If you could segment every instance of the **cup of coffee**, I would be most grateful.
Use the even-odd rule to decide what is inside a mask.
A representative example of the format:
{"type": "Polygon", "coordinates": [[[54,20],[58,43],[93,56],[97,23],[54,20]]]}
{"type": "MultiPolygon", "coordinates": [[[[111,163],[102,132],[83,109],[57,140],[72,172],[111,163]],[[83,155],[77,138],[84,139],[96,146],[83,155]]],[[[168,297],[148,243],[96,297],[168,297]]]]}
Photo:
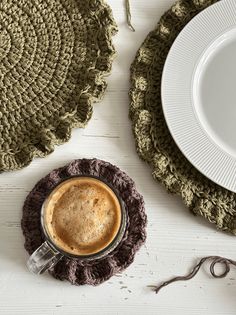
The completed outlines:
{"type": "Polygon", "coordinates": [[[107,183],[97,177],[87,176],[82,176],[70,177],[56,186],[46,199],[41,210],[41,227],[46,240],[30,257],[27,263],[29,270],[36,274],[40,274],[56,264],[63,256],[83,260],[94,260],[104,257],[116,248],[122,239],[126,226],[126,213],[122,201],[115,190],[107,183]]]}

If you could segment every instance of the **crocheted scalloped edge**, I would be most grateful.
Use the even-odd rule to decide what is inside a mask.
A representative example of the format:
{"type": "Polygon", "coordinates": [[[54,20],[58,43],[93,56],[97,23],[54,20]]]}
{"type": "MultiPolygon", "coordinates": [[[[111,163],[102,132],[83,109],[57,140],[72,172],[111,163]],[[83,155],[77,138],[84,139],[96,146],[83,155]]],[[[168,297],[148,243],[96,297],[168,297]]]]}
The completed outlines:
{"type": "Polygon", "coordinates": [[[97,176],[109,183],[118,193],[123,200],[127,213],[127,227],[123,238],[117,248],[108,255],[102,259],[89,262],[84,262],[74,259],[64,258],[55,266],[50,270],[50,274],[57,279],[62,280],[67,280],[75,285],[82,285],[84,284],[97,285],[107,280],[112,276],[128,267],[134,261],[134,256],[146,239],[146,228],[147,220],[145,212],[143,197],[137,192],[134,181],[125,173],[115,166],[107,162],[95,159],[82,159],[73,161],[62,168],[56,169],[38,182],[26,198],[23,208],[23,215],[21,223],[22,228],[25,239],[25,249],[31,254],[43,243],[44,239],[40,226],[40,214],[42,205],[46,197],[55,186],[63,180],[70,176],[83,175],[90,175],[97,176]]]}
{"type": "Polygon", "coordinates": [[[106,76],[110,74],[113,61],[116,55],[116,51],[111,38],[117,33],[118,29],[117,25],[114,19],[112,11],[108,4],[106,4],[104,0],[98,0],[99,8],[96,7],[97,14],[104,18],[97,20],[103,30],[106,41],[107,48],[109,53],[106,54],[106,64],[104,64],[104,58],[101,60],[97,59],[94,67],[89,69],[90,76],[88,81],[81,93],[86,101],[83,108],[81,108],[78,103],[72,112],[63,117],[53,125],[53,124],[47,126],[47,130],[42,129],[37,130],[37,133],[31,135],[31,144],[27,143],[15,152],[0,152],[0,172],[20,169],[30,164],[35,157],[44,157],[50,154],[54,151],[56,145],[60,145],[68,141],[71,137],[72,130],[75,128],[84,128],[92,116],[93,110],[92,104],[99,101],[103,98],[107,85],[106,80],[106,76]]]}
{"type": "Polygon", "coordinates": [[[166,57],[172,44],[184,26],[197,14],[208,6],[219,0],[179,0],[162,16],[155,30],[151,31],[138,51],[134,61],[131,66],[130,115],[132,122],[133,131],[135,138],[137,151],[140,157],[151,165],[153,177],[165,186],[168,192],[179,195],[193,214],[203,216],[210,222],[216,225],[218,229],[236,234],[236,199],[235,194],[217,185],[209,180],[196,170],[185,158],[176,145],[170,134],[165,122],[161,104],[160,85],[162,72],[166,57]],[[150,96],[152,89],[152,68],[157,58],[159,64],[155,66],[158,70],[158,85],[155,86],[155,92],[150,96]],[[158,132],[162,134],[165,139],[160,142],[157,136],[158,132]]]}

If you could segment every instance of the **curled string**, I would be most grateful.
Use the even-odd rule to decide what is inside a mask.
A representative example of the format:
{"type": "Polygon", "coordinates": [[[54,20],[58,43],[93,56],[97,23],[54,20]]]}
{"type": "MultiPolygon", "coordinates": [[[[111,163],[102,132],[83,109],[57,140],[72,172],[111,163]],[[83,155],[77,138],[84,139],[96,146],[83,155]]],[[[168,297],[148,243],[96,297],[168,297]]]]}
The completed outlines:
{"type": "Polygon", "coordinates": [[[209,256],[201,259],[199,263],[194,267],[190,273],[184,276],[178,276],[171,279],[157,286],[153,286],[155,292],[157,293],[164,287],[174,282],[181,281],[186,281],[191,279],[196,276],[201,267],[205,262],[209,260],[212,261],[210,267],[210,271],[211,275],[215,278],[225,278],[228,274],[230,270],[231,266],[231,265],[236,266],[236,261],[218,256],[209,256]],[[216,264],[220,264],[224,266],[224,270],[222,273],[218,274],[215,272],[215,268],[216,264]]]}
{"type": "Polygon", "coordinates": [[[132,24],[131,19],[132,19],[130,7],[130,2],[129,0],[125,0],[126,8],[126,15],[127,23],[130,29],[134,32],[135,32],[135,30],[132,24]]]}

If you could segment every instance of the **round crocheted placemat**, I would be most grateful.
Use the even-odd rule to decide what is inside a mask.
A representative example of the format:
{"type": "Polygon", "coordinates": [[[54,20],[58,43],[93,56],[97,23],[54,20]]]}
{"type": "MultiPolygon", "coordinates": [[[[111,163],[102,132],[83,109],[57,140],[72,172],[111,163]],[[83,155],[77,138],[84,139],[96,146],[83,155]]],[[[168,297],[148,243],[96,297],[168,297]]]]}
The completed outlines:
{"type": "Polygon", "coordinates": [[[61,280],[67,280],[75,285],[82,285],[84,284],[97,285],[107,280],[115,274],[122,271],[132,263],[136,252],[145,241],[146,237],[146,217],[143,198],[136,190],[135,184],[131,178],[117,167],[107,162],[95,159],[83,159],[81,160],[76,160],[65,166],[55,170],[39,181],[27,197],[23,207],[22,229],[25,237],[25,248],[31,255],[44,241],[44,237],[40,225],[40,215],[42,204],[47,196],[57,184],[71,176],[82,175],[91,175],[96,176],[104,180],[114,188],[124,203],[127,214],[127,225],[125,233],[122,240],[116,249],[104,258],[88,262],[81,262],[80,260],[64,258],[60,261],[49,271],[52,276],[61,280]]]}
{"type": "Polygon", "coordinates": [[[212,182],[205,177],[193,167],[180,151],[171,136],[167,127],[163,114],[161,100],[161,82],[162,72],[166,58],[172,44],[177,36],[186,24],[197,14],[208,6],[216,2],[216,0],[179,0],[162,16],[156,28],[149,34],[137,53],[136,57],[131,67],[131,88],[130,95],[131,101],[130,112],[138,155],[145,161],[149,163],[153,170],[153,177],[164,185],[167,190],[172,193],[177,194],[181,197],[186,205],[194,214],[203,216],[220,229],[236,234],[236,195],[212,182]]]}
{"type": "Polygon", "coordinates": [[[33,0],[1,0],[0,5],[0,171],[13,170],[24,167],[36,156],[43,157],[54,151],[54,146],[68,141],[71,135],[71,129],[75,127],[84,127],[92,115],[92,102],[97,101],[104,95],[106,86],[105,77],[110,71],[115,51],[112,42],[112,37],[116,32],[117,28],[113,18],[111,10],[103,0],[33,0]]]}

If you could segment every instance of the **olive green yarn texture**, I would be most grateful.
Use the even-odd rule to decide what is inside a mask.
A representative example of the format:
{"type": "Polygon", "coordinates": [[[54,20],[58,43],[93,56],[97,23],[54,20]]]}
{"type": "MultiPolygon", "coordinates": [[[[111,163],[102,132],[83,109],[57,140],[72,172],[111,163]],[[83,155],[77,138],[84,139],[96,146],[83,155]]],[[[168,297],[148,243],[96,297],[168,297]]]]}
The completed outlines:
{"type": "MultiPolygon", "coordinates": [[[[172,44],[177,36],[183,28],[194,16],[207,7],[218,1],[200,0],[178,0],[162,17],[156,28],[149,34],[137,53],[136,57],[131,67],[131,88],[130,95],[131,101],[130,112],[138,155],[145,161],[150,164],[154,178],[164,185],[169,192],[179,195],[183,200],[186,206],[196,215],[202,216],[222,230],[236,234],[236,194],[233,193],[217,185],[209,180],[193,167],[180,151],[171,136],[166,124],[163,114],[161,100],[161,82],[162,72],[166,58],[172,44]]],[[[182,104],[176,104],[177,107],[182,104]]]]}
{"type": "Polygon", "coordinates": [[[0,0],[0,171],[5,171],[19,169],[29,164],[34,157],[43,157],[54,151],[54,146],[68,141],[71,135],[72,128],[85,127],[92,115],[93,108],[92,103],[102,99],[107,85],[104,77],[110,72],[115,52],[111,37],[116,33],[117,29],[110,7],[102,0],[0,0]]]}

